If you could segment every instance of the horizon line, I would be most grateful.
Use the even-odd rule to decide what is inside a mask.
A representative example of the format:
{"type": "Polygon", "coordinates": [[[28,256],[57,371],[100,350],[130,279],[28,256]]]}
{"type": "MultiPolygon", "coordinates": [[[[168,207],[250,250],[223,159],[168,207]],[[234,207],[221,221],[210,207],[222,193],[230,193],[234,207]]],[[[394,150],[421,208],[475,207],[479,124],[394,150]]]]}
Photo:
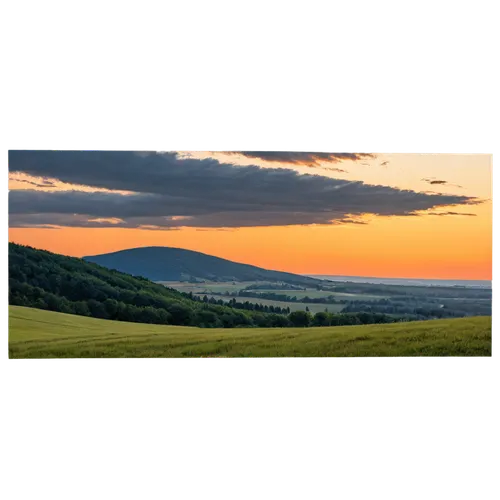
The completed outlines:
{"type": "Polygon", "coordinates": [[[414,280],[437,281],[463,281],[472,282],[477,281],[492,282],[492,279],[476,279],[454,278],[430,278],[416,277],[418,278],[404,277],[372,276],[350,275],[326,274],[320,274],[316,273],[310,274],[298,273],[304,276],[311,277],[317,277],[322,276],[326,277],[347,278],[355,278],[378,279],[384,279],[388,280],[392,279],[397,280],[414,280]]]}

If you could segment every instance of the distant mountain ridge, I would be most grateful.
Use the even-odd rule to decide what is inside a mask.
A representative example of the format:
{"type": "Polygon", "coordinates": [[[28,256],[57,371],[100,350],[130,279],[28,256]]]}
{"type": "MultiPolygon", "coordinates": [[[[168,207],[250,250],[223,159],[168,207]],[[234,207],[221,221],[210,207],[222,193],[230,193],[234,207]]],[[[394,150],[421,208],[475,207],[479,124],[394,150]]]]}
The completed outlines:
{"type": "Polygon", "coordinates": [[[319,279],[283,272],[264,269],[259,267],[235,262],[199,252],[180,248],[152,246],[128,249],[105,254],[82,257],[86,261],[95,263],[105,267],[137,276],[142,276],[153,281],[179,281],[198,280],[221,281],[279,281],[306,286],[315,285],[321,283],[319,279]]]}

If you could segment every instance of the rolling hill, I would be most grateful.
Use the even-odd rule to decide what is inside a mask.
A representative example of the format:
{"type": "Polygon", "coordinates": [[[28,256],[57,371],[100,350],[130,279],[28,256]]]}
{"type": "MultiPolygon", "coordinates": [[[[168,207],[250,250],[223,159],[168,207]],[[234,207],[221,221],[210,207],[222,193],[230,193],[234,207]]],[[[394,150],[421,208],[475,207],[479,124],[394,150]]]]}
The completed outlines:
{"type": "Polygon", "coordinates": [[[231,307],[223,304],[222,300],[205,302],[183,293],[152,282],[142,277],[136,277],[77,258],[65,256],[25,246],[9,243],[9,304],[106,319],[146,323],[183,325],[213,327],[258,326],[285,326],[289,321],[279,308],[257,308],[248,309],[238,302],[231,307]]]}
{"type": "Polygon", "coordinates": [[[9,358],[55,358],[154,357],[344,357],[421,356],[491,356],[491,317],[475,317],[407,323],[307,328],[276,328],[203,329],[191,327],[137,324],[90,318],[23,307],[11,306],[9,310],[9,358]]]}
{"type": "Polygon", "coordinates": [[[111,253],[83,257],[84,260],[98,264],[102,266],[136,276],[142,276],[153,281],[172,281],[195,280],[224,281],[280,281],[298,285],[309,286],[321,283],[319,279],[284,272],[268,270],[254,266],[235,262],[194,251],[184,249],[168,247],[144,247],[128,249],[111,253]]]}

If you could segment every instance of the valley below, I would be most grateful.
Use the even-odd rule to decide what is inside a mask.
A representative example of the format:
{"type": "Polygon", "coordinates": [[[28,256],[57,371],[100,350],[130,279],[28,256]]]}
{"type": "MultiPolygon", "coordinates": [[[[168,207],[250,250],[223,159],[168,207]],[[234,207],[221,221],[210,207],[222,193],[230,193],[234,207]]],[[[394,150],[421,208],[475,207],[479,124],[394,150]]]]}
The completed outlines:
{"type": "Polygon", "coordinates": [[[283,282],[255,281],[207,281],[194,282],[182,281],[163,281],[159,283],[206,302],[224,304],[235,301],[264,306],[262,308],[278,307],[289,311],[297,311],[337,313],[383,313],[396,318],[417,320],[462,317],[480,315],[491,315],[492,288],[460,285],[395,284],[375,283],[356,281],[332,281],[326,280],[313,286],[299,286],[283,282]]]}

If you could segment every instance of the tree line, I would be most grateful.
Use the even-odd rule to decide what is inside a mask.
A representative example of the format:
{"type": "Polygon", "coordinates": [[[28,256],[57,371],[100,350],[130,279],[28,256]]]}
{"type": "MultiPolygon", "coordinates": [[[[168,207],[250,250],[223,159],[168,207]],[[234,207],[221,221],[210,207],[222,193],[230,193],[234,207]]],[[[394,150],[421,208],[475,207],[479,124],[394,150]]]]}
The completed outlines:
{"type": "Polygon", "coordinates": [[[307,289],[305,287],[282,282],[283,283],[258,283],[250,284],[242,290],[288,290],[288,291],[292,290],[303,291],[307,289]]]}
{"type": "Polygon", "coordinates": [[[267,313],[288,314],[291,312],[289,307],[282,307],[275,305],[264,305],[260,303],[255,303],[247,301],[243,302],[239,302],[234,298],[228,301],[226,301],[205,295],[202,297],[198,294],[194,294],[191,292],[181,292],[189,298],[193,300],[210,304],[227,305],[233,308],[246,310],[263,312],[267,313]]]}
{"type": "MultiPolygon", "coordinates": [[[[350,302],[344,299],[338,300],[332,295],[323,297],[313,298],[308,296],[298,297],[294,295],[277,293],[275,292],[252,292],[247,288],[234,293],[236,296],[241,297],[257,298],[284,302],[322,304],[346,304],[350,302]]],[[[226,291],[227,296],[231,294],[226,291]]]]}

